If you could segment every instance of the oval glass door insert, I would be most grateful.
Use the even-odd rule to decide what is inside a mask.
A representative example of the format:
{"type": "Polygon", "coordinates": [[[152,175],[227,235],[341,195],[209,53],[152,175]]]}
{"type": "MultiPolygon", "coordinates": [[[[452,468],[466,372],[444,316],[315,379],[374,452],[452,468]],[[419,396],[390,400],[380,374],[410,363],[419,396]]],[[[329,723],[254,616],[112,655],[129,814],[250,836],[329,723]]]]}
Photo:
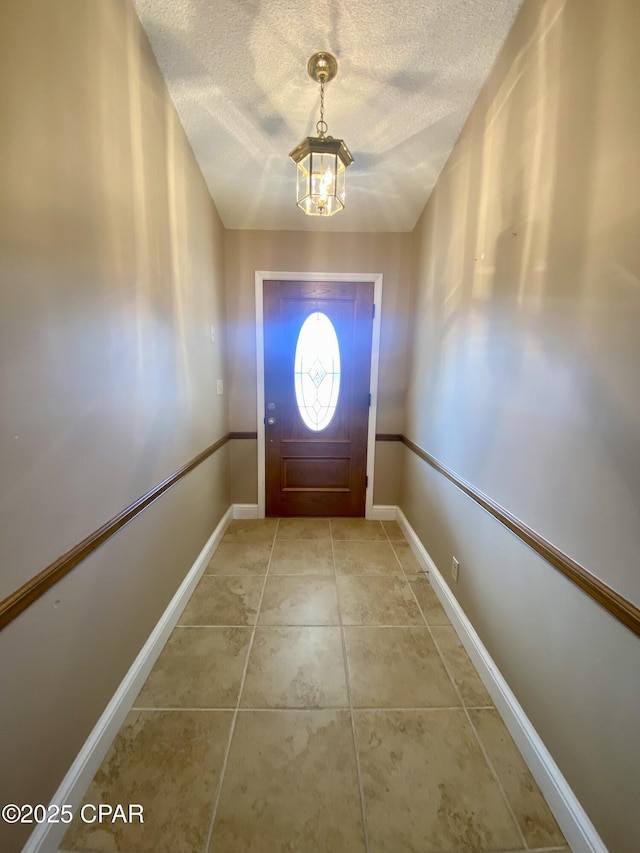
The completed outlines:
{"type": "Polygon", "coordinates": [[[296,346],[294,364],[294,377],[296,400],[300,415],[306,426],[313,431],[320,431],[328,427],[335,414],[340,388],[340,353],[336,331],[330,320],[323,312],[313,312],[304,322],[300,330],[296,346]]]}

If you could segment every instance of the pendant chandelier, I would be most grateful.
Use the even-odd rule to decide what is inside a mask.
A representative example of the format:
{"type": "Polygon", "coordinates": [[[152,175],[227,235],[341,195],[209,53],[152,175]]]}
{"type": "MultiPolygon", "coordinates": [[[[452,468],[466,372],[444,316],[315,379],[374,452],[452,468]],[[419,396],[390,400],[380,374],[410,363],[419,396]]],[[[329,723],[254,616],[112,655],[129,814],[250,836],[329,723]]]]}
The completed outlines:
{"type": "Polygon", "coordinates": [[[307,69],[310,77],[320,84],[320,118],[316,125],[317,136],[305,138],[289,155],[297,165],[297,204],[307,215],[331,216],[344,208],[345,198],[346,168],[353,162],[353,158],[343,140],[327,136],[328,127],[324,119],[324,106],[325,84],[334,78],[337,72],[337,61],[331,54],[321,51],[312,55],[308,62],[307,69]]]}

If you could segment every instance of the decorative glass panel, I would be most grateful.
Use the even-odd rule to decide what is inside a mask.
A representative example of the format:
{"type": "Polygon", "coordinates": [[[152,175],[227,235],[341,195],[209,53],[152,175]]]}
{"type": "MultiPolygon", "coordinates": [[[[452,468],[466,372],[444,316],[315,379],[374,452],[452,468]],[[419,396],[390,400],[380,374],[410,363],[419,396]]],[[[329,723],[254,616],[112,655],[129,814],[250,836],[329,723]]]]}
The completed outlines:
{"type": "Polygon", "coordinates": [[[321,312],[316,312],[308,316],[300,330],[296,347],[294,365],[294,381],[297,405],[302,419],[306,426],[313,431],[320,431],[328,427],[335,413],[340,389],[340,355],[338,341],[335,329],[329,318],[321,312]]]}
{"type": "Polygon", "coordinates": [[[335,154],[311,152],[298,162],[297,169],[297,205],[308,214],[330,216],[345,207],[345,189],[346,167],[341,158],[335,154]]]}

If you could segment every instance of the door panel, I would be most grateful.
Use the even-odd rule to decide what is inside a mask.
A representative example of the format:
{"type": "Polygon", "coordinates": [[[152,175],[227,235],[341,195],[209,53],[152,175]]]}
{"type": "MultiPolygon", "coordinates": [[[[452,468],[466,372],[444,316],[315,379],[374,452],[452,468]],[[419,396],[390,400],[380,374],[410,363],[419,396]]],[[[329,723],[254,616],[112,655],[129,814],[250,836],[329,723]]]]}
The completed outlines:
{"type": "MultiPolygon", "coordinates": [[[[266,499],[266,515],[271,516],[364,516],[371,349],[374,283],[264,281],[264,292],[266,499]],[[339,392],[334,413],[327,426],[318,430],[310,428],[304,421],[297,404],[294,376],[296,348],[304,321],[316,313],[323,314],[329,319],[337,335],[340,365],[339,392]]],[[[308,390],[307,399],[312,401],[317,393],[316,409],[322,422],[321,403],[329,401],[334,362],[329,352],[326,356],[321,353],[318,359],[310,358],[304,365],[304,383],[308,390]]]]}

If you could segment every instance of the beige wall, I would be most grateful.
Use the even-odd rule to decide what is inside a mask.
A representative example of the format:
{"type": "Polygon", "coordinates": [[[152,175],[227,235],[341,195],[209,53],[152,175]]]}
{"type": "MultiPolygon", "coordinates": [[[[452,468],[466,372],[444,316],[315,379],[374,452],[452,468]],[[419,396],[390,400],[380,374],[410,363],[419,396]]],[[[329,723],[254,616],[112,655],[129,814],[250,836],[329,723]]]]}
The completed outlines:
{"type": "MultiPolygon", "coordinates": [[[[0,454],[4,464],[0,481],[0,599],[11,592],[229,430],[225,397],[215,396],[215,379],[225,378],[222,335],[211,344],[210,324],[221,329],[225,312],[223,230],[130,2],[26,1],[2,4],[0,15],[0,78],[1,82],[0,177],[0,454]]],[[[4,802],[47,802],[118,684],[229,503],[227,446],[139,517],[0,634],[1,717],[0,722],[0,798],[4,802]]],[[[0,823],[0,848],[17,849],[24,836],[0,823]]]]}
{"type": "MultiPolygon", "coordinates": [[[[1,124],[0,129],[0,434],[1,476],[0,599],[230,429],[256,430],[254,270],[384,273],[378,431],[406,434],[636,603],[640,603],[640,452],[638,299],[639,69],[640,8],[634,0],[528,0],[414,234],[347,234],[223,231],[130,3],[26,0],[0,7],[1,124]],[[412,311],[415,315],[413,354],[406,357],[412,311]],[[226,395],[215,395],[215,378],[225,379],[226,395]]],[[[638,768],[640,657],[638,640],[402,446],[390,442],[377,448],[375,503],[400,503],[446,577],[452,553],[462,559],[460,580],[453,590],[612,851],[632,853],[640,779],[638,768]],[[397,475],[403,457],[406,471],[401,495],[397,475]]],[[[46,803],[229,501],[256,502],[255,442],[234,441],[182,481],[0,634],[0,794],[4,801],[46,803]]],[[[0,826],[0,847],[13,850],[26,837],[0,826]]]]}
{"type": "MultiPolygon", "coordinates": [[[[640,7],[635,0],[527,0],[416,229],[415,339],[411,359],[405,431],[409,437],[636,604],[640,604],[640,382],[640,339],[635,328],[640,315],[639,156],[640,7]]],[[[638,849],[636,802],[640,801],[640,768],[635,758],[640,740],[640,641],[407,450],[401,505],[448,581],[452,554],[461,558],[460,580],[453,590],[612,852],[627,853],[638,849]]]]}
{"type": "MultiPolygon", "coordinates": [[[[407,233],[389,233],[385,234],[308,232],[242,231],[227,230],[225,236],[227,299],[229,323],[227,337],[231,429],[248,431],[256,429],[255,271],[324,272],[349,273],[354,272],[383,273],[383,285],[377,423],[377,432],[401,432],[404,414],[406,370],[406,350],[409,310],[412,235],[407,233]]],[[[374,502],[396,504],[398,479],[397,456],[398,448],[391,449],[387,446],[380,449],[376,457],[374,502]]],[[[257,482],[249,486],[244,465],[232,469],[232,493],[234,501],[257,502],[257,482]]],[[[245,452],[255,454],[255,443],[241,442],[247,445],[245,452]]]]}

